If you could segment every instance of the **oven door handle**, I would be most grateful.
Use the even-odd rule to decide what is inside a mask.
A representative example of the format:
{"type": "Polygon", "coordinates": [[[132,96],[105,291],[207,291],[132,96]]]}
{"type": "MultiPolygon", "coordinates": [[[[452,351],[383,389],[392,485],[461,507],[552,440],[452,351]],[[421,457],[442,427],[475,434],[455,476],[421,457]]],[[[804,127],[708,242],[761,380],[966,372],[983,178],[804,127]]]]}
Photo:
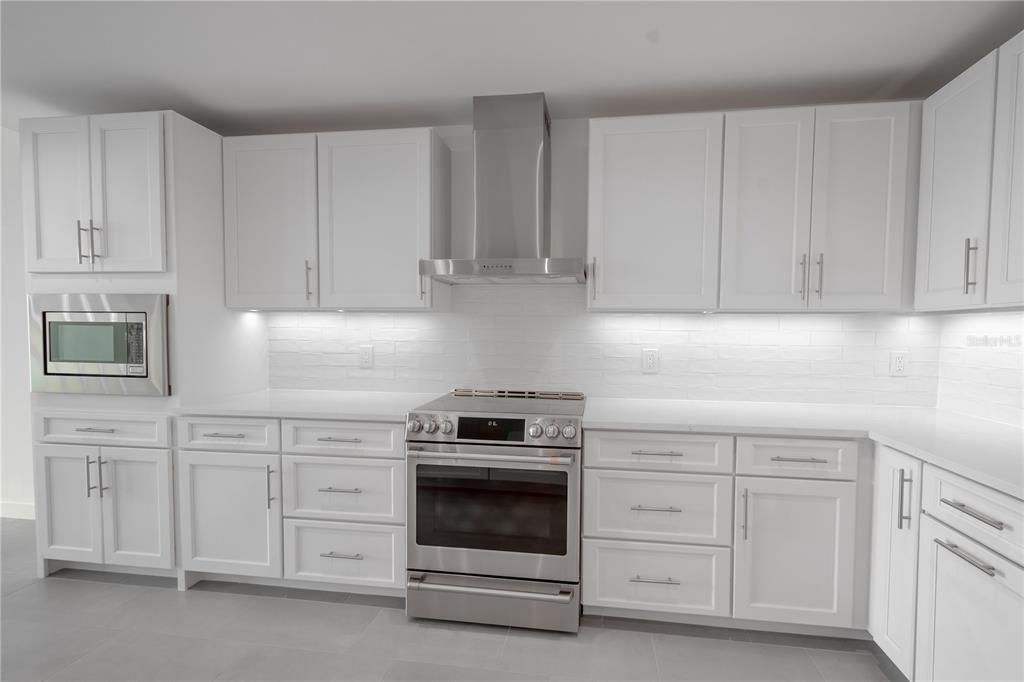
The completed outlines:
{"type": "Polygon", "coordinates": [[[460,460],[501,463],[501,462],[561,465],[571,465],[574,461],[575,457],[572,453],[548,457],[532,456],[499,455],[491,454],[469,453],[430,452],[422,451],[407,451],[407,457],[414,458],[460,460]]]}
{"type": "Polygon", "coordinates": [[[561,604],[569,604],[573,599],[574,595],[572,590],[560,590],[557,594],[531,592],[527,591],[499,589],[431,583],[426,583],[422,579],[412,578],[407,581],[407,589],[462,594],[540,601],[561,604]]]}

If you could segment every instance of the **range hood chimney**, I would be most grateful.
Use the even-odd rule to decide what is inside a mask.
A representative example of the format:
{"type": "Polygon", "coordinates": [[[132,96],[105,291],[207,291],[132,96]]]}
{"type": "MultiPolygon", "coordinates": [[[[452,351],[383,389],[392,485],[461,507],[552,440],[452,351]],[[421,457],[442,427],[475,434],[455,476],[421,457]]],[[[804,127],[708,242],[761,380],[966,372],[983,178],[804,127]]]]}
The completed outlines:
{"type": "Polygon", "coordinates": [[[585,281],[583,258],[550,258],[549,191],[550,159],[549,119],[543,92],[511,95],[474,97],[474,186],[475,222],[472,247],[473,258],[420,260],[420,274],[453,284],[476,283],[577,283],[585,281]]]}

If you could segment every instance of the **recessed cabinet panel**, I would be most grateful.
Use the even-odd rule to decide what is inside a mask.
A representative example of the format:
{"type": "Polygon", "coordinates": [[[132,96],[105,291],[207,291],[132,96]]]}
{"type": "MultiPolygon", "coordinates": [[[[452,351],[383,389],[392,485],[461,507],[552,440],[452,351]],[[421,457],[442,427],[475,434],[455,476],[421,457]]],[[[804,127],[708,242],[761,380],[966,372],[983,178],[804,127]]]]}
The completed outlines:
{"type": "Polygon", "coordinates": [[[405,523],[405,463],[401,461],[327,457],[313,457],[285,455],[283,459],[283,491],[284,515],[292,516],[366,522],[405,523]]]}
{"type": "Polygon", "coordinates": [[[406,562],[405,558],[406,540],[404,527],[369,525],[287,519],[284,526],[285,556],[284,578],[392,588],[404,587],[406,562]]]}
{"type": "Polygon", "coordinates": [[[103,538],[97,464],[100,451],[99,447],[85,446],[37,444],[35,448],[35,478],[37,539],[40,553],[44,558],[99,563],[103,562],[103,538]]]}
{"type": "Polygon", "coordinates": [[[103,448],[99,458],[100,481],[103,487],[102,494],[104,537],[104,556],[106,563],[147,567],[174,568],[170,453],[165,450],[151,450],[132,448],[103,448]]]}

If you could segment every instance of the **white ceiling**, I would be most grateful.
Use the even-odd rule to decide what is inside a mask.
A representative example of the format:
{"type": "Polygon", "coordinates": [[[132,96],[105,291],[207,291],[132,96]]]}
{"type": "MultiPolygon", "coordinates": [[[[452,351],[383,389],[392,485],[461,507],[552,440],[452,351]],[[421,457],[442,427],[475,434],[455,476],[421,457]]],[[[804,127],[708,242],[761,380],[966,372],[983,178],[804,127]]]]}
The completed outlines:
{"type": "Polygon", "coordinates": [[[471,95],[545,91],[553,118],[925,96],[974,61],[1024,27],[1024,2],[532,2],[305,2],[0,2],[3,124],[14,128],[19,117],[63,112],[86,113],[172,108],[224,134],[464,123],[471,119],[471,95]]]}

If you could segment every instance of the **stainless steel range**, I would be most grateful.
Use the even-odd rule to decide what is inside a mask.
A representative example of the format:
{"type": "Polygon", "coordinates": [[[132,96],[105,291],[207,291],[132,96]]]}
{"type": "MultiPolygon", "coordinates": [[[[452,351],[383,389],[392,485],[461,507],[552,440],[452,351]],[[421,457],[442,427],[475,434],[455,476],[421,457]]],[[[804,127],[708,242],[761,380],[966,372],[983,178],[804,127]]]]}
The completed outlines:
{"type": "Polygon", "coordinates": [[[581,421],[585,397],[579,393],[458,389],[409,413],[407,426],[408,554],[407,615],[411,616],[576,632],[579,626],[581,421]]]}

